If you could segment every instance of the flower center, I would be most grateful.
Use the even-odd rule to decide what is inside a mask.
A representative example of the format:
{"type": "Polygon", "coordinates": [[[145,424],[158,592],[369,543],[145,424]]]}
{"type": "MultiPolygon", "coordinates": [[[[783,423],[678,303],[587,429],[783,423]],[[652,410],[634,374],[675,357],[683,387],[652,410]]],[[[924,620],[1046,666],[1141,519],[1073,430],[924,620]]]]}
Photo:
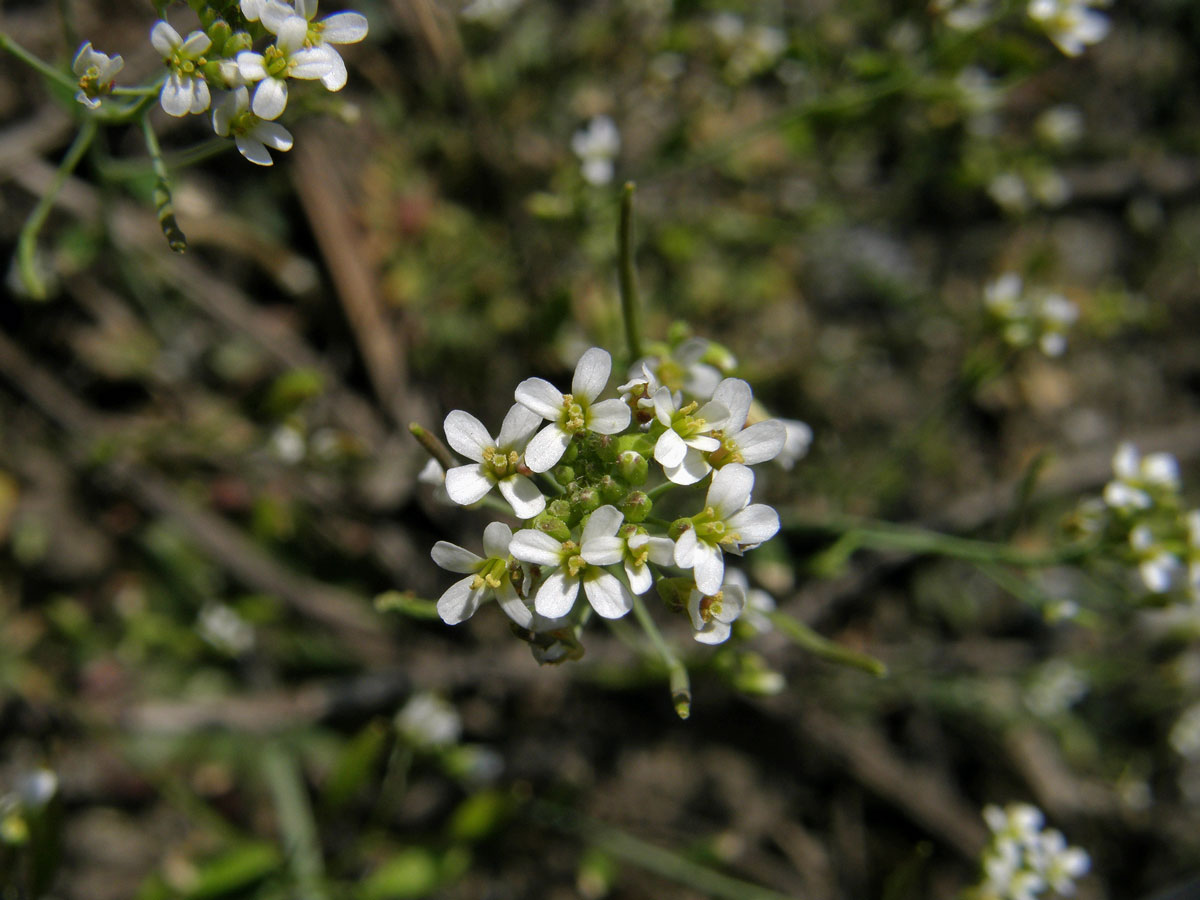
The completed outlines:
{"type": "Polygon", "coordinates": [[[560,418],[560,426],[565,433],[573,435],[586,431],[586,405],[578,401],[570,394],[564,394],[563,412],[560,418]]]}
{"type": "Polygon", "coordinates": [[[719,591],[713,595],[707,595],[701,598],[699,606],[699,613],[701,618],[706,624],[711,622],[713,618],[719,616],[722,611],[723,591],[719,591]]]}
{"type": "Polygon", "coordinates": [[[506,452],[496,446],[484,448],[482,453],[484,460],[484,465],[493,476],[498,480],[504,479],[517,471],[520,461],[520,454],[512,450],[506,452]]]}

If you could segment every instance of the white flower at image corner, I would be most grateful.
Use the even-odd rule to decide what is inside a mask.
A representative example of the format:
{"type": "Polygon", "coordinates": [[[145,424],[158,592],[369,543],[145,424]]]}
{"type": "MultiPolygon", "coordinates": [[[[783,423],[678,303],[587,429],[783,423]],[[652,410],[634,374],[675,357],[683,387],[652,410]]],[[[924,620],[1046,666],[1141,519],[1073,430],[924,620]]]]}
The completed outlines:
{"type": "Polygon", "coordinates": [[[533,616],[518,594],[509,574],[510,550],[513,533],[505,523],[493,522],[486,527],[483,537],[484,558],[451,542],[439,541],[432,548],[431,557],[438,566],[448,571],[467,575],[445,591],[437,602],[438,613],[446,624],[455,625],[471,617],[485,600],[493,596],[510,619],[523,628],[529,628],[533,621],[533,616]]]}
{"type": "Polygon", "coordinates": [[[1104,502],[1111,508],[1124,511],[1149,509],[1155,503],[1151,491],[1173,493],[1179,491],[1180,479],[1178,464],[1175,458],[1167,453],[1154,453],[1141,458],[1137,449],[1132,443],[1122,442],[1116,449],[1112,462],[1114,479],[1106,484],[1103,495],[1104,502]]]}
{"type": "Polygon", "coordinates": [[[711,471],[712,467],[704,455],[722,449],[721,441],[712,435],[713,431],[726,425],[730,417],[729,409],[715,398],[698,409],[698,401],[693,401],[680,408],[675,394],[664,385],[655,392],[653,399],[656,418],[666,429],[656,441],[653,453],[655,459],[663,468],[669,480],[677,485],[689,485],[697,483],[711,471]]]}
{"type": "Polygon", "coordinates": [[[1092,7],[1109,5],[1107,0],[1030,0],[1026,13],[1047,35],[1066,56],[1079,56],[1089,45],[1097,43],[1107,36],[1111,26],[1107,17],[1092,7]]]}
{"type": "Polygon", "coordinates": [[[305,46],[319,51],[330,65],[329,72],[319,77],[325,88],[335,92],[341,90],[347,82],[347,70],[343,59],[333,45],[356,43],[361,41],[368,35],[369,23],[364,15],[349,11],[331,14],[319,20],[315,19],[318,4],[316,0],[295,0],[295,8],[274,0],[263,0],[261,15],[263,24],[275,34],[280,34],[286,19],[293,15],[303,18],[307,23],[305,46]]]}
{"type": "Polygon", "coordinates": [[[512,407],[504,418],[498,438],[493,439],[479,420],[469,413],[459,410],[450,411],[444,422],[444,430],[449,444],[460,454],[472,460],[472,464],[451,468],[445,475],[445,491],[455,503],[466,506],[479,501],[496,485],[519,519],[530,519],[542,512],[546,504],[545,498],[531,480],[521,472],[523,451],[542,422],[542,417],[518,403],[512,407]]]}
{"type": "Polygon", "coordinates": [[[670,565],[674,558],[674,544],[669,538],[650,535],[633,524],[623,525],[623,515],[615,506],[605,505],[593,511],[585,524],[580,543],[580,554],[589,565],[602,567],[623,563],[629,586],[634,594],[642,595],[653,585],[653,575],[647,563],[651,562],[661,566],[670,565]]]}
{"type": "Polygon", "coordinates": [[[687,608],[694,631],[693,638],[700,643],[715,644],[726,642],[732,631],[732,624],[742,613],[746,606],[745,591],[736,580],[725,579],[718,590],[710,594],[706,594],[697,589],[690,591],[687,608]]]}
{"type": "Polygon", "coordinates": [[[1130,546],[1138,560],[1138,569],[1142,580],[1147,589],[1153,593],[1164,593],[1170,590],[1177,574],[1182,568],[1181,561],[1159,543],[1148,526],[1143,524],[1134,528],[1129,535],[1130,546]]]}
{"type": "Polygon", "coordinates": [[[293,142],[292,135],[287,129],[275,122],[265,121],[251,110],[249,94],[247,87],[238,87],[224,95],[213,111],[213,127],[216,134],[223,137],[233,136],[238,150],[245,159],[258,165],[269,166],[274,163],[268,148],[283,152],[291,149],[293,142]]]}
{"type": "Polygon", "coordinates": [[[614,160],[620,148],[620,134],[614,121],[606,115],[600,115],[592,118],[586,127],[575,132],[571,141],[572,150],[581,159],[583,176],[586,181],[594,186],[602,186],[611,182],[614,174],[614,160]]]}
{"type": "MultiPolygon", "coordinates": [[[[259,53],[249,50],[239,52],[236,58],[240,74],[247,82],[257,83],[251,103],[251,110],[262,119],[273,120],[279,117],[286,107],[288,95],[287,78],[311,80],[321,79],[334,70],[325,49],[305,47],[309,23],[302,16],[291,13],[283,18],[264,18],[263,24],[276,35],[276,42],[259,53]]],[[[262,16],[267,17],[274,6],[268,4],[262,8],[262,16]]]]}
{"type": "Polygon", "coordinates": [[[180,117],[190,113],[197,114],[208,109],[211,99],[209,87],[200,69],[206,62],[203,55],[211,46],[211,40],[203,31],[197,30],[190,33],[185,41],[167,21],[159,21],[153,26],[150,39],[153,46],[161,55],[170,73],[163,85],[160,95],[160,101],[164,111],[173,116],[180,117]]]}
{"type": "MultiPolygon", "coordinates": [[[[509,550],[516,559],[553,571],[538,589],[534,602],[536,613],[550,619],[558,619],[567,615],[573,608],[581,586],[590,605],[601,617],[613,619],[622,617],[633,608],[633,598],[628,588],[609,572],[588,563],[581,554],[580,546],[573,541],[561,542],[545,532],[525,528],[513,536],[509,550]]],[[[594,536],[585,526],[583,541],[594,536]]]]}
{"type": "Polygon", "coordinates": [[[572,393],[564,394],[543,378],[530,378],[521,382],[514,391],[516,401],[549,422],[525,447],[525,463],[533,473],[547,472],[560,460],[574,436],[587,431],[603,435],[619,434],[627,428],[631,419],[631,409],[619,399],[594,402],[606,386],[611,370],[611,356],[602,348],[591,348],[583,354],[576,366],[572,381],[572,393]]]}
{"type": "Polygon", "coordinates": [[[117,75],[123,67],[123,59],[120,55],[110,56],[93,49],[90,40],[80,47],[72,63],[72,71],[78,78],[79,89],[74,96],[75,100],[90,109],[97,109],[101,104],[101,97],[111,92],[117,75]]]}
{"type": "Polygon", "coordinates": [[[714,467],[719,468],[731,463],[740,463],[748,466],[775,459],[783,450],[787,441],[787,429],[783,423],[774,419],[766,419],[747,426],[753,400],[752,388],[743,379],[727,378],[718,384],[713,394],[712,402],[722,404],[729,412],[728,418],[721,428],[721,450],[709,456],[709,461],[714,467]]]}
{"type": "Polygon", "coordinates": [[[780,528],[779,516],[773,508],[764,504],[748,504],[754,483],[754,474],[747,466],[732,463],[717,471],[712,477],[702,512],[690,518],[690,525],[680,534],[675,546],[675,565],[692,570],[696,586],[704,594],[713,595],[720,589],[724,579],[724,552],[728,551],[739,556],[774,536],[780,528]]]}

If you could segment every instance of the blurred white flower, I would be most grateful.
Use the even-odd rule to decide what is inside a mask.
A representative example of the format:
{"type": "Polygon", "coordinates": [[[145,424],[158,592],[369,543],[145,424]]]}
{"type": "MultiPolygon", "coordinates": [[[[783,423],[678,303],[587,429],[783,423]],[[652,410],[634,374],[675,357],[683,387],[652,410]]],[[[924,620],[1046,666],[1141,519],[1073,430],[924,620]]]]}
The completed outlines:
{"type": "Polygon", "coordinates": [[[293,144],[292,135],[287,129],[275,122],[267,121],[252,111],[249,90],[245,87],[239,87],[226,93],[213,110],[213,127],[216,134],[223,137],[233,137],[239,153],[250,162],[263,166],[269,166],[274,163],[268,148],[283,152],[290,150],[293,144]]]}
{"type": "Polygon", "coordinates": [[[123,68],[123,59],[119,54],[111,57],[92,48],[91,42],[86,42],[79,48],[72,64],[72,70],[78,78],[79,89],[74,96],[77,101],[90,109],[95,109],[100,106],[102,97],[110,93],[114,86],[115,75],[123,68]]]}
{"type": "Polygon", "coordinates": [[[1108,0],[1030,0],[1026,13],[1047,35],[1063,53],[1069,56],[1077,56],[1089,45],[1097,43],[1108,34],[1111,26],[1107,17],[1093,7],[1108,5],[1108,0]]]}
{"type": "Polygon", "coordinates": [[[571,141],[572,150],[581,160],[583,177],[590,185],[603,186],[611,183],[614,173],[614,160],[620,148],[620,134],[614,121],[605,114],[593,117],[586,127],[575,132],[571,141]]]}
{"type": "Polygon", "coordinates": [[[400,735],[412,744],[422,749],[442,748],[458,743],[462,730],[461,718],[452,704],[438,696],[422,692],[413,695],[395,717],[395,726],[400,735]]]}

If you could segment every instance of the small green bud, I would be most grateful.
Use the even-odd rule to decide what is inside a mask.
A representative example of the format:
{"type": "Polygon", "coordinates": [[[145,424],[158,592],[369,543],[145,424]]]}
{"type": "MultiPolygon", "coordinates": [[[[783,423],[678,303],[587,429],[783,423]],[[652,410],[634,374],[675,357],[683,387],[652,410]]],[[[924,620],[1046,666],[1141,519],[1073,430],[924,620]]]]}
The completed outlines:
{"type": "Polygon", "coordinates": [[[571,463],[578,457],[580,448],[577,440],[571,440],[559,462],[568,464],[571,463]]]}
{"type": "Polygon", "coordinates": [[[594,488],[588,487],[578,491],[571,496],[572,505],[580,516],[593,511],[601,506],[603,501],[600,492],[594,488]]]}
{"type": "Polygon", "coordinates": [[[545,512],[554,517],[563,520],[570,518],[571,512],[571,503],[567,500],[560,497],[550,501],[545,512]]]}
{"type": "Polygon", "coordinates": [[[553,471],[553,478],[561,485],[567,485],[575,480],[576,476],[575,469],[571,466],[559,464],[553,471]]]}
{"type": "Polygon", "coordinates": [[[225,20],[218,18],[213,21],[204,31],[210,39],[213,49],[219,52],[223,52],[224,45],[231,36],[233,32],[231,27],[225,20]]]}
{"type": "Polygon", "coordinates": [[[616,461],[618,450],[616,442],[612,436],[608,435],[596,435],[594,452],[600,460],[606,463],[611,464],[616,461]]]}
{"type": "Polygon", "coordinates": [[[640,485],[644,483],[648,476],[649,465],[646,457],[632,450],[626,450],[618,455],[618,463],[620,474],[625,481],[632,485],[640,485]]]}
{"type": "Polygon", "coordinates": [[[668,535],[673,541],[677,541],[684,532],[693,528],[693,522],[689,517],[684,517],[673,521],[668,530],[668,535]]]}
{"type": "Polygon", "coordinates": [[[244,31],[240,31],[231,35],[225,42],[221,49],[221,55],[228,59],[235,57],[240,52],[252,49],[253,43],[253,39],[249,33],[244,31]]]}
{"type": "Polygon", "coordinates": [[[658,579],[655,584],[656,591],[666,606],[673,611],[680,612],[686,610],[690,593],[695,587],[693,579],[689,577],[664,577],[658,579]]]}
{"type": "Polygon", "coordinates": [[[626,490],[624,486],[610,475],[604,475],[598,482],[596,486],[599,491],[604,503],[617,504],[624,496],[626,490]]]}
{"type": "Polygon", "coordinates": [[[560,541],[564,542],[570,539],[570,530],[562,519],[544,511],[532,520],[532,527],[549,535],[560,541]]]}
{"type": "Polygon", "coordinates": [[[644,521],[652,509],[653,503],[645,492],[639,491],[631,491],[616,504],[627,522],[639,523],[644,521]]]}

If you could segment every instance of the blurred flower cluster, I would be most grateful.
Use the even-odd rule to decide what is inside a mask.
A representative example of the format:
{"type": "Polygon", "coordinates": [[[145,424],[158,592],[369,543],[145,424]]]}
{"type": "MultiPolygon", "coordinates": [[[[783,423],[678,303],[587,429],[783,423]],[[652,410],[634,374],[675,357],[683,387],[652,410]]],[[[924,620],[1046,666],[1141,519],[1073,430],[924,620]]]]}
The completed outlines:
{"type": "MultiPolygon", "coordinates": [[[[1110,6],[1110,0],[1029,0],[1026,9],[1027,18],[1040,30],[1067,56],[1078,56],[1090,45],[1097,43],[1107,36],[1110,29],[1109,18],[1096,8],[1110,6]]],[[[932,7],[951,28],[962,31],[975,31],[995,22],[1000,14],[993,0],[933,0],[932,7]]]]}
{"type": "Polygon", "coordinates": [[[1089,870],[1090,860],[1086,852],[1077,847],[1068,846],[1062,833],[1055,829],[1043,829],[1044,817],[1040,810],[1030,804],[1011,804],[1004,808],[989,804],[984,810],[983,815],[992,833],[990,841],[982,856],[983,880],[966,895],[973,900],[1033,900],[1049,891],[1056,896],[1068,896],[1074,893],[1076,880],[1089,870]]]}
{"type": "MultiPolygon", "coordinates": [[[[220,136],[233,138],[240,153],[253,164],[272,165],[270,150],[285,151],[292,147],[292,134],[276,121],[286,109],[291,80],[319,80],[326,89],[338,92],[347,82],[347,69],[335,45],[360,42],[368,32],[367,18],[355,12],[342,12],[317,19],[317,0],[295,0],[294,5],[280,0],[229,0],[210,4],[191,3],[198,13],[201,26],[184,36],[164,19],[154,24],[149,39],[166,67],[158,97],[165,112],[176,117],[212,111],[213,130],[220,136]]],[[[122,58],[97,52],[88,41],[77,52],[72,69],[79,78],[78,101],[92,109],[99,109],[105,96],[115,91],[115,75],[124,67],[122,58]]]]}
{"type": "Polygon", "coordinates": [[[987,310],[1006,343],[1018,349],[1036,344],[1046,356],[1060,356],[1066,348],[1066,332],[1078,317],[1078,308],[1071,301],[1059,294],[1041,289],[1030,289],[1025,286],[1021,277],[1014,273],[1008,273],[985,286],[984,301],[987,310]]]}
{"type": "Polygon", "coordinates": [[[625,616],[657,580],[658,592],[670,608],[689,615],[697,642],[716,644],[728,639],[733,621],[747,611],[760,627],[773,602],[725,564],[777,534],[779,515],[768,505],[750,502],[756,476],[750,467],[771,460],[790,463],[807,449],[807,426],[770,419],[751,421],[752,391],[745,381],[723,375],[733,364],[732,356],[711,341],[692,339],[653,348],[653,354],[635,362],[617,398],[601,399],[611,374],[611,355],[599,348],[589,349],[578,362],[569,394],[540,378],[528,378],[515,389],[515,401],[495,438],[472,414],[456,409],[445,418],[447,443],[471,462],[445,471],[444,487],[449,499],[460,506],[480,503],[496,488],[505,504],[495,503],[528,525],[515,533],[499,520],[486,526],[482,555],[441,540],[431,554],[440,567],[466,576],[441,595],[437,610],[449,625],[468,619],[484,601],[494,598],[544,663],[579,655],[578,630],[593,613],[610,620],[625,616]],[[671,498],[672,507],[689,513],[669,521],[651,515],[660,497],[683,489],[694,496],[671,498]]]}

